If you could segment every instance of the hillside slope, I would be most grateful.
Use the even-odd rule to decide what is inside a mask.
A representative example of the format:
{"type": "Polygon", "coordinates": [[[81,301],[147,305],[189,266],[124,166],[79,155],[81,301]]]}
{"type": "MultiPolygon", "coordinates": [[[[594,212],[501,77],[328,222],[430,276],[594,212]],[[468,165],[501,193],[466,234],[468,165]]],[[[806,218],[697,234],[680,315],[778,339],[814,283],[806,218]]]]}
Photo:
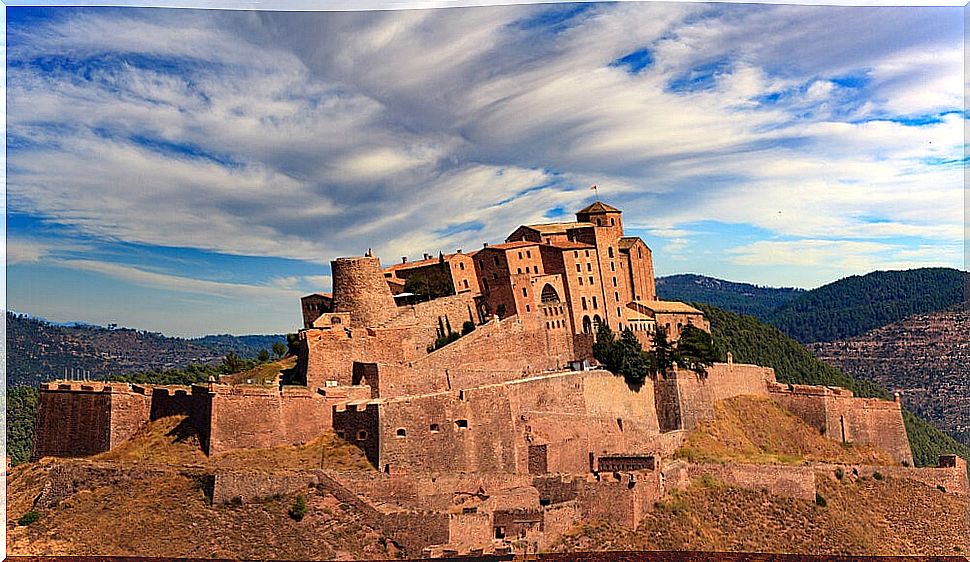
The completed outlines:
{"type": "Polygon", "coordinates": [[[57,325],[41,320],[8,312],[6,316],[7,340],[7,388],[36,385],[44,381],[82,371],[90,372],[90,377],[96,379],[132,372],[185,368],[191,364],[217,364],[227,353],[232,352],[242,357],[253,357],[262,349],[269,350],[274,341],[285,343],[283,336],[211,336],[190,340],[129,328],[109,328],[87,325],[57,325]]]}
{"type": "Polygon", "coordinates": [[[904,404],[914,412],[932,422],[965,444],[970,444],[970,309],[958,307],[946,311],[914,315],[850,339],[808,345],[818,358],[859,379],[868,380],[900,393],[904,404]]]}
{"type": "Polygon", "coordinates": [[[787,303],[805,293],[805,289],[763,287],[746,283],[733,282],[695,274],[681,274],[656,278],[658,297],[662,299],[684,302],[704,302],[740,314],[752,315],[764,321],[773,310],[787,303]]]}
{"type": "MultiPolygon", "coordinates": [[[[856,380],[838,369],[820,361],[804,346],[782,334],[778,329],[762,323],[750,316],[742,316],[697,302],[696,306],[702,310],[710,321],[715,341],[722,353],[731,351],[736,361],[772,367],[779,381],[784,383],[840,386],[850,389],[858,396],[891,398],[889,391],[873,382],[856,380]]],[[[935,466],[939,454],[952,453],[970,460],[970,448],[955,441],[951,437],[928,422],[904,410],[904,418],[916,466],[935,466]]]]}
{"type": "Polygon", "coordinates": [[[924,268],[901,271],[878,271],[862,276],[851,276],[807,292],[775,310],[767,318],[768,322],[796,340],[805,343],[834,341],[854,337],[870,330],[902,319],[909,315],[943,310],[961,303],[964,299],[965,272],[947,268],[924,268]]]}

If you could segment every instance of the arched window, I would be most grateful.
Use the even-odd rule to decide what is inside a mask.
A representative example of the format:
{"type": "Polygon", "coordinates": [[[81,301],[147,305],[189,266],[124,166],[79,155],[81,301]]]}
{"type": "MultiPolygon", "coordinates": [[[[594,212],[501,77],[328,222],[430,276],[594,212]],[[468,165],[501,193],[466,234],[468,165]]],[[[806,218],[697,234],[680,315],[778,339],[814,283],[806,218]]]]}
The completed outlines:
{"type": "Polygon", "coordinates": [[[592,331],[592,322],[588,316],[584,316],[582,321],[583,329],[584,334],[590,334],[592,331]]]}
{"type": "Polygon", "coordinates": [[[555,303],[560,302],[560,298],[554,287],[550,284],[546,284],[543,288],[541,292],[541,303],[555,303]]]}
{"type": "Polygon", "coordinates": [[[614,259],[614,252],[612,246],[609,246],[608,249],[608,257],[612,259],[613,257],[614,259]]]}
{"type": "Polygon", "coordinates": [[[594,327],[598,330],[602,322],[601,317],[600,319],[599,315],[594,315],[593,322],[594,327]]]}

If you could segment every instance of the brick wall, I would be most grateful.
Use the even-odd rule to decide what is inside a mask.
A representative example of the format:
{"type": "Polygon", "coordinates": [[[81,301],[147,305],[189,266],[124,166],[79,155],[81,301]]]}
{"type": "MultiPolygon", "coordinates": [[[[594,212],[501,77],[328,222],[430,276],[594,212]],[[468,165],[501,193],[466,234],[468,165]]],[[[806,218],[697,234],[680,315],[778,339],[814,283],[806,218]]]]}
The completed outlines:
{"type": "Polygon", "coordinates": [[[341,258],[331,261],[331,268],[333,284],[333,311],[350,313],[354,326],[366,327],[375,326],[395,314],[396,306],[390,290],[386,282],[378,258],[369,256],[341,258]]]}
{"type": "Polygon", "coordinates": [[[257,471],[238,471],[222,470],[215,473],[211,495],[212,505],[220,505],[230,503],[238,499],[244,502],[260,501],[278,495],[283,495],[304,491],[309,487],[314,485],[320,480],[313,472],[284,472],[268,473],[257,471]]]}
{"type": "MultiPolygon", "coordinates": [[[[300,331],[301,345],[296,370],[304,376],[307,386],[312,389],[326,386],[327,381],[336,381],[338,385],[344,386],[352,384],[353,366],[354,361],[374,363],[403,364],[418,357],[411,328],[400,327],[376,329],[319,329],[300,331]]],[[[419,354],[423,355],[426,351],[422,349],[419,354]]]]}
{"type": "Polygon", "coordinates": [[[614,522],[630,529],[636,528],[646,513],[652,510],[655,502],[661,498],[662,492],[659,472],[647,471],[639,471],[630,473],[601,474],[599,480],[587,481],[580,491],[577,502],[584,519],[593,519],[614,522]]]}
{"type": "Polygon", "coordinates": [[[966,461],[960,459],[956,466],[941,468],[927,468],[875,466],[869,465],[817,465],[813,468],[819,476],[835,479],[835,468],[842,468],[843,474],[849,477],[865,477],[872,478],[874,474],[878,472],[884,477],[910,480],[920,482],[934,488],[942,487],[948,492],[966,496],[970,495],[970,485],[967,474],[966,461]]]}

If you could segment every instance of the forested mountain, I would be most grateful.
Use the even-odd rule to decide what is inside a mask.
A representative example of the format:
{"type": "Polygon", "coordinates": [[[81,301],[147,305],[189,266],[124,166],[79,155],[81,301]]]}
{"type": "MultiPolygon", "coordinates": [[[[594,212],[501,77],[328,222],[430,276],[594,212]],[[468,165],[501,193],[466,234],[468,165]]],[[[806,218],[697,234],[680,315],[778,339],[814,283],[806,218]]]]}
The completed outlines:
{"type": "Polygon", "coordinates": [[[923,268],[903,271],[880,271],[861,276],[851,276],[804,293],[772,312],[767,318],[768,322],[796,340],[805,343],[834,341],[858,336],[870,330],[902,319],[910,315],[943,310],[963,302],[966,273],[947,268],[923,268]]]}
{"type": "MultiPolygon", "coordinates": [[[[796,384],[829,385],[850,388],[858,396],[891,399],[891,394],[887,389],[869,381],[860,381],[817,359],[807,348],[786,336],[777,329],[762,323],[750,316],[742,316],[704,304],[696,303],[710,321],[715,341],[722,352],[731,351],[735,361],[773,367],[779,382],[796,384]]],[[[939,454],[956,453],[970,461],[970,447],[957,442],[944,432],[905,409],[904,419],[916,466],[935,466],[939,454]]]]}
{"type": "Polygon", "coordinates": [[[686,302],[702,302],[741,314],[746,314],[765,320],[776,309],[806,292],[803,288],[774,288],[729,281],[693,274],[679,274],[656,278],[657,291],[659,299],[686,302]]]}
{"type": "Polygon", "coordinates": [[[970,445],[970,309],[959,306],[945,311],[914,315],[847,340],[810,344],[809,348],[822,360],[859,379],[870,380],[901,394],[904,404],[922,417],[929,420],[965,444],[970,445]]]}
{"type": "Polygon", "coordinates": [[[123,328],[110,328],[88,325],[58,325],[24,315],[6,312],[7,360],[7,387],[35,385],[43,381],[87,371],[95,379],[133,372],[186,368],[189,364],[214,364],[220,362],[227,353],[231,352],[241,357],[254,357],[263,349],[269,351],[273,342],[285,342],[284,336],[210,336],[193,340],[164,336],[159,333],[123,328]]]}

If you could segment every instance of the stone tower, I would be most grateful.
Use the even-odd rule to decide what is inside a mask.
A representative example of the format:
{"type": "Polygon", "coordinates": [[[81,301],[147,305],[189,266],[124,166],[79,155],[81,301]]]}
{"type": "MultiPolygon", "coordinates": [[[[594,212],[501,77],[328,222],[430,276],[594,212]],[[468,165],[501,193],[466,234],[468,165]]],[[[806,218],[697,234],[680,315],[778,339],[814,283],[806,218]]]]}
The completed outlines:
{"type": "Polygon", "coordinates": [[[379,258],[369,256],[337,258],[331,262],[333,289],[333,312],[347,312],[351,314],[352,325],[372,327],[377,325],[396,314],[396,304],[382,271],[379,258]]]}

